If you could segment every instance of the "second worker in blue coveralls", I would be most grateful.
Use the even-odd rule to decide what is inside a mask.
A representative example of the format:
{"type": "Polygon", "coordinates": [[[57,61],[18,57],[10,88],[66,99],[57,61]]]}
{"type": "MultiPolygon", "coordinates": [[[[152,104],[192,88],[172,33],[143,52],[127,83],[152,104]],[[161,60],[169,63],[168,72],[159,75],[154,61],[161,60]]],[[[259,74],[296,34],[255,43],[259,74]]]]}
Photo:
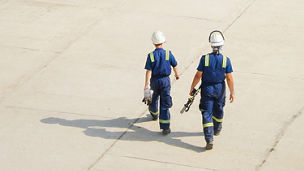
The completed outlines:
{"type": "Polygon", "coordinates": [[[190,91],[190,96],[192,93],[194,88],[198,83],[201,79],[201,93],[200,108],[202,115],[202,121],[205,139],[207,143],[206,150],[209,150],[213,148],[213,135],[219,135],[222,128],[222,124],[224,111],[223,110],[225,103],[225,98],[226,94],[225,89],[225,80],[226,78],[230,93],[230,97],[229,97],[231,104],[234,100],[234,85],[232,75],[232,66],[229,58],[225,56],[220,53],[221,48],[224,44],[224,39],[223,34],[219,31],[214,31],[210,33],[209,39],[213,52],[206,55],[202,56],[191,86],[190,91]]]}
{"type": "Polygon", "coordinates": [[[146,70],[145,85],[144,87],[145,91],[149,89],[149,79],[150,81],[150,86],[153,91],[151,104],[150,102],[149,107],[149,111],[152,116],[153,120],[157,120],[159,116],[160,130],[161,128],[164,135],[171,133],[170,126],[170,114],[169,110],[172,106],[172,99],[170,95],[171,83],[170,84],[171,65],[175,74],[175,78],[178,80],[179,78],[177,64],[177,62],[171,51],[162,49],[162,45],[165,41],[165,37],[162,32],[158,31],[152,34],[152,41],[155,47],[154,51],[148,54],[145,67],[146,70]],[[160,106],[158,109],[158,102],[160,98],[160,106]]]}

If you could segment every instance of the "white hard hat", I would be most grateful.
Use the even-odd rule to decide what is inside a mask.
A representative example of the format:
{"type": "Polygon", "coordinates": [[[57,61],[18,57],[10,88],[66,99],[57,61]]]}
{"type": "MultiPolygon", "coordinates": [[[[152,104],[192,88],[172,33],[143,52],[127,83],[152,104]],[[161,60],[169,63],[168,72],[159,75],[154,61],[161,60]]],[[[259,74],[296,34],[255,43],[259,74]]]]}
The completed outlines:
{"type": "Polygon", "coordinates": [[[223,46],[224,44],[224,40],[225,40],[223,35],[220,31],[214,30],[216,31],[211,32],[209,37],[209,41],[212,47],[216,47],[223,46]]]}
{"type": "Polygon", "coordinates": [[[153,33],[152,36],[152,40],[153,44],[161,44],[165,42],[166,41],[165,37],[163,33],[159,31],[157,31],[153,33]]]}

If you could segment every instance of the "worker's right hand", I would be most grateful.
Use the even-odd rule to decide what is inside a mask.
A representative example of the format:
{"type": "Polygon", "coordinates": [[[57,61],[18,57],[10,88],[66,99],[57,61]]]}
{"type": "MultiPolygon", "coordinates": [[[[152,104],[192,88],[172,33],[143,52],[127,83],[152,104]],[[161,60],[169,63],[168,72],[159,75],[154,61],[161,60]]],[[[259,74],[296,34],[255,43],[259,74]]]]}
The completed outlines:
{"type": "Polygon", "coordinates": [[[194,88],[193,88],[191,89],[190,90],[189,95],[192,96],[193,94],[193,92],[194,88]]]}
{"type": "Polygon", "coordinates": [[[148,105],[148,106],[152,103],[152,99],[150,98],[143,98],[142,102],[148,105]]]}
{"type": "Polygon", "coordinates": [[[230,98],[229,99],[231,104],[233,102],[235,97],[234,98],[234,94],[230,94],[230,98]]]}
{"type": "Polygon", "coordinates": [[[144,92],[144,97],[142,101],[143,102],[148,105],[150,105],[152,102],[152,93],[153,91],[149,89],[145,89],[144,92]]]}

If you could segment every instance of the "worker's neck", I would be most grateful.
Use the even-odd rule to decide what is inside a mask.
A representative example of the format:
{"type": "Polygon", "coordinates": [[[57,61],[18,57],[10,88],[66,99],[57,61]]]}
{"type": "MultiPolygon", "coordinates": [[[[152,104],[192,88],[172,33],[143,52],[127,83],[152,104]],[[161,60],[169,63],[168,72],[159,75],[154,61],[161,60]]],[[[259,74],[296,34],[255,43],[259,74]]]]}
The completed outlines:
{"type": "Polygon", "coordinates": [[[162,44],[158,45],[155,45],[155,48],[163,48],[162,45],[162,44]]]}

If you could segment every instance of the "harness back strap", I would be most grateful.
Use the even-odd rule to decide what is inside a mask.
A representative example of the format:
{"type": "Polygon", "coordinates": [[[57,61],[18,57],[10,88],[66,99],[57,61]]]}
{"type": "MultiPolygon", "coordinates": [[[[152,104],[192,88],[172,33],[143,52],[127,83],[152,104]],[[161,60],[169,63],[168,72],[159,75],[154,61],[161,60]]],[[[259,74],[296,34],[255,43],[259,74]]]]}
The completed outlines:
{"type": "MultiPolygon", "coordinates": [[[[226,68],[227,64],[227,57],[225,56],[223,56],[222,67],[222,68],[226,68]]],[[[209,54],[205,55],[205,67],[208,66],[209,66],[209,54]]]]}
{"type": "MultiPolygon", "coordinates": [[[[168,61],[169,61],[170,53],[169,49],[168,51],[167,49],[165,52],[165,60],[168,61]]],[[[152,63],[156,60],[154,60],[154,55],[152,51],[150,54],[150,58],[152,63]]]]}
{"type": "Polygon", "coordinates": [[[225,56],[223,56],[222,68],[226,68],[227,64],[227,57],[225,56]]]}
{"type": "Polygon", "coordinates": [[[150,54],[150,58],[152,63],[154,62],[154,55],[152,51],[150,54]]]}
{"type": "Polygon", "coordinates": [[[209,55],[208,53],[205,57],[205,66],[209,66],[209,55]]]}
{"type": "Polygon", "coordinates": [[[169,50],[166,50],[166,56],[165,58],[168,62],[169,60],[169,50]]]}

